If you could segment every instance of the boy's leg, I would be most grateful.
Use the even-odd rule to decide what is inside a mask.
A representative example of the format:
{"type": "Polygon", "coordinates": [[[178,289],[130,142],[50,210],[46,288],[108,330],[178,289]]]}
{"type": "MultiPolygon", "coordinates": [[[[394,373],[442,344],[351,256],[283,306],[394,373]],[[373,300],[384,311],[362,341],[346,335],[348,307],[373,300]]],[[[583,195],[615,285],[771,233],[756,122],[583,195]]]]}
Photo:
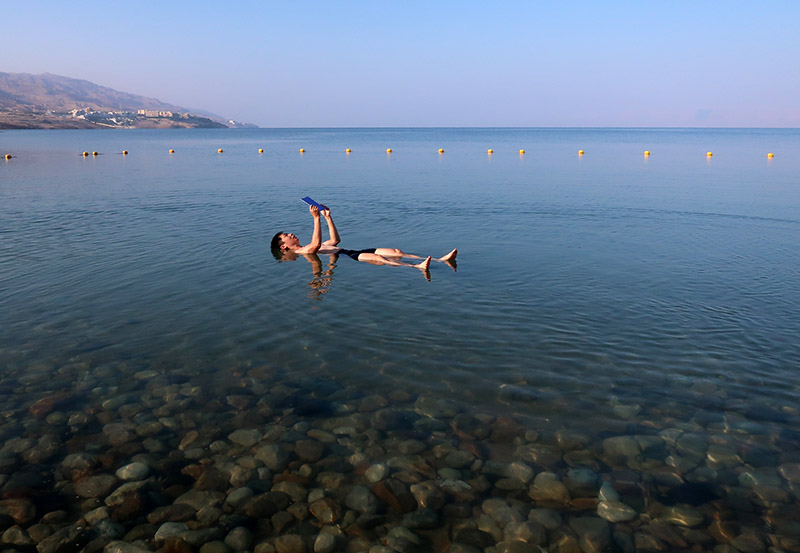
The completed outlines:
{"type": "MultiPolygon", "coordinates": [[[[377,248],[374,253],[386,258],[403,258],[401,257],[416,259],[424,259],[420,256],[406,253],[399,249],[393,248],[377,248]]],[[[437,261],[441,261],[445,262],[450,261],[455,261],[458,251],[457,249],[454,249],[447,254],[437,259],[437,261]]]]}
{"type": "Polygon", "coordinates": [[[424,259],[420,256],[406,253],[399,249],[393,248],[376,248],[375,254],[388,258],[400,258],[404,257],[416,259],[424,259]]]}
{"type": "Polygon", "coordinates": [[[379,250],[376,249],[376,253],[360,253],[358,256],[358,261],[379,265],[402,266],[415,267],[423,269],[428,269],[431,260],[430,256],[422,262],[418,264],[413,264],[401,262],[394,259],[391,259],[377,253],[379,250]]]}

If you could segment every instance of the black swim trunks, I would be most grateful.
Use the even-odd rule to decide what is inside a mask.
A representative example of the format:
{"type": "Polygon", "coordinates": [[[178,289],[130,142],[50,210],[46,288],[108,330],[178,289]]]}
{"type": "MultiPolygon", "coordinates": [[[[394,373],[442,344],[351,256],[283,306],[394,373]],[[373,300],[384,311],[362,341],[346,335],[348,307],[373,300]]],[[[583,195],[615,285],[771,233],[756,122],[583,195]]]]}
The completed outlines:
{"type": "Polygon", "coordinates": [[[365,249],[359,250],[352,250],[341,248],[336,254],[346,255],[357,261],[359,254],[364,253],[375,253],[376,248],[365,249]]]}

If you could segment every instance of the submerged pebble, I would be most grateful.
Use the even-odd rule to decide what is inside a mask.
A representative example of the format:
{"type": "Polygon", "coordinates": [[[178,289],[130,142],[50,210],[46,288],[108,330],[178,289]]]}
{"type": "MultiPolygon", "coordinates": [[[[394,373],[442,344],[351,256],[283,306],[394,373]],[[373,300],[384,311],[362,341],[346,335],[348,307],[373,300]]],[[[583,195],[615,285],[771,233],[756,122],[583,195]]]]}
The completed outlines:
{"type": "Polygon", "coordinates": [[[598,503],[597,514],[602,518],[610,522],[623,522],[635,519],[639,514],[632,508],[619,501],[607,500],[598,503]]]}
{"type": "MultiPolygon", "coordinates": [[[[112,553],[151,551],[294,553],[449,551],[455,553],[542,552],[574,553],[684,550],[726,552],[800,551],[800,525],[796,520],[800,464],[774,443],[797,438],[772,432],[767,425],[723,418],[708,408],[681,419],[679,407],[615,400],[608,410],[620,419],[599,423],[603,430],[554,426],[542,418],[470,411],[456,403],[402,390],[386,395],[322,380],[308,382],[275,369],[247,368],[212,395],[199,369],[166,373],[139,367],[131,378],[99,391],[103,382],[92,382],[83,403],[36,394],[37,414],[11,410],[3,417],[0,462],[2,543],[9,548],[47,553],[77,548],[112,553]],[[662,417],[651,416],[653,408],[665,411],[662,417]],[[317,399],[315,387],[329,395],[317,399]]],[[[552,389],[535,396],[565,408],[552,389]]],[[[106,366],[99,374],[113,375],[116,369],[106,366]]],[[[27,386],[43,385],[47,380],[32,379],[27,386]]]]}

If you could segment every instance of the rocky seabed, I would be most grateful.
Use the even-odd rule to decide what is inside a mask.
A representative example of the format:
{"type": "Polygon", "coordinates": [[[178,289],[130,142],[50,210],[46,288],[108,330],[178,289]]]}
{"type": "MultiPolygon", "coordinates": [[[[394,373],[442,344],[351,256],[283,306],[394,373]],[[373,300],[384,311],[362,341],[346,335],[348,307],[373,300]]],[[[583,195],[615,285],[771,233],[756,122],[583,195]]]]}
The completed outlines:
{"type": "MultiPolygon", "coordinates": [[[[379,394],[327,379],[303,379],[269,367],[240,369],[211,380],[203,371],[143,369],[126,371],[124,363],[93,367],[74,362],[55,369],[28,368],[3,379],[0,390],[3,401],[0,458],[0,552],[135,553],[150,551],[216,553],[446,552],[472,553],[688,551],[726,553],[800,552],[800,434],[797,430],[715,412],[673,414],[618,404],[613,407],[619,414],[633,410],[635,418],[554,429],[546,419],[463,408],[454,402],[399,390],[379,394]]],[[[785,410],[774,406],[774,415],[786,416],[785,410]]]]}

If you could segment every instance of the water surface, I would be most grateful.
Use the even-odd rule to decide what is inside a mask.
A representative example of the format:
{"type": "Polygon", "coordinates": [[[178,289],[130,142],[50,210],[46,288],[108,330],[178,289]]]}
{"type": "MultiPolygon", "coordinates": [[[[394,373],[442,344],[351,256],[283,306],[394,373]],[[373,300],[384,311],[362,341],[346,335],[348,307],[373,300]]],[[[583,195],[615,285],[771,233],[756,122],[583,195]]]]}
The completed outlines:
{"type": "Polygon", "coordinates": [[[550,440],[565,428],[586,433],[596,451],[605,437],[691,428],[713,444],[713,431],[741,434],[744,443],[758,442],[765,463],[775,467],[798,453],[799,434],[800,233],[800,130],[745,129],[279,129],[269,130],[111,131],[10,131],[0,133],[0,152],[15,155],[0,166],[0,354],[7,402],[20,406],[70,385],[56,376],[77,363],[115,368],[102,384],[88,377],[97,402],[114,396],[115,386],[139,371],[197,369],[207,380],[207,395],[224,394],[227,376],[267,365],[308,384],[332,381],[367,395],[402,390],[417,398],[445,399],[461,411],[516,417],[550,440]],[[459,247],[457,270],[435,263],[427,280],[420,271],[321,258],[323,275],[304,259],[280,263],[271,256],[267,242],[276,231],[291,231],[308,241],[312,222],[299,198],[308,195],[330,206],[346,248],[391,247],[434,257],[459,247]],[[55,376],[21,389],[18,380],[32,373],[55,376]]]}

